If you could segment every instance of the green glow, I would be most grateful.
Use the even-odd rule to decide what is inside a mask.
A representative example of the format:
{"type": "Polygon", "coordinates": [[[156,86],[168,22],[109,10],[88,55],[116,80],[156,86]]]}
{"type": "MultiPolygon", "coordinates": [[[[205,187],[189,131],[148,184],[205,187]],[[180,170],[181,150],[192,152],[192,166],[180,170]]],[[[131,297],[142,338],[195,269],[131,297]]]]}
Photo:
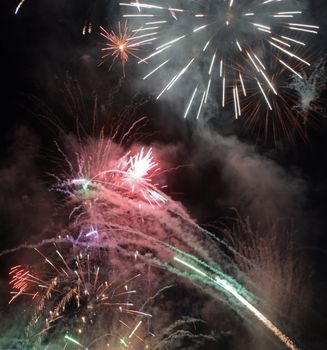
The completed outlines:
{"type": "Polygon", "coordinates": [[[85,347],[76,340],[68,335],[65,335],[64,339],[69,341],[84,348],[85,347]]]}
{"type": "MultiPolygon", "coordinates": [[[[221,279],[224,280],[235,289],[241,294],[246,295],[247,299],[254,300],[254,297],[246,289],[230,276],[226,274],[218,268],[214,266],[212,266],[191,254],[183,251],[178,248],[168,244],[164,244],[171,249],[186,257],[199,265],[205,269],[209,270],[211,274],[212,273],[216,275],[221,279]]],[[[184,261],[180,258],[174,258],[174,259],[201,275],[209,279],[209,281],[202,281],[208,283],[210,280],[213,284],[217,285],[216,280],[209,275],[200,270],[193,265],[184,261]]],[[[225,289],[221,285],[217,284],[222,288],[225,289]]]]}
{"type": "Polygon", "coordinates": [[[89,187],[88,189],[90,182],[91,184],[91,181],[85,178],[80,178],[72,180],[72,183],[76,185],[80,185],[82,190],[85,194],[89,192],[89,187]]]}
{"type": "Polygon", "coordinates": [[[175,255],[174,260],[180,263],[199,274],[207,278],[211,281],[213,281],[220,287],[224,290],[227,295],[230,294],[244,306],[259,320],[273,333],[291,350],[298,350],[295,344],[284,334],[265,316],[256,308],[239,293],[236,288],[231,285],[228,281],[217,276],[214,279],[198,268],[176,256],[175,255]]]}
{"type": "Polygon", "coordinates": [[[208,279],[216,284],[223,289],[225,293],[233,295],[234,297],[240,301],[245,305],[244,300],[247,300],[236,290],[238,289],[233,286],[228,282],[229,281],[218,276],[214,278],[210,276],[201,270],[199,268],[176,256],[175,255],[174,260],[175,260],[204,277],[208,278],[208,279]]]}
{"type": "Polygon", "coordinates": [[[194,266],[183,260],[178,257],[175,256],[174,259],[175,260],[186,266],[196,272],[205,277],[209,278],[209,276],[205,273],[199,269],[194,266]]]}
{"type": "Polygon", "coordinates": [[[84,193],[88,193],[89,189],[88,187],[90,183],[90,181],[86,181],[82,186],[84,193]]]}
{"type": "MultiPolygon", "coordinates": [[[[226,275],[221,271],[214,267],[209,265],[203,261],[191,254],[183,251],[178,248],[171,245],[165,243],[166,246],[173,250],[190,259],[203,266],[212,272],[217,274],[220,275],[226,275]]],[[[189,267],[193,265],[185,265],[189,267]]],[[[182,261],[178,261],[181,262],[182,264],[182,261]]],[[[207,274],[206,277],[208,277],[207,274]]]]}
{"type": "Polygon", "coordinates": [[[128,345],[125,340],[124,338],[120,338],[120,343],[124,345],[126,348],[128,345]]]}

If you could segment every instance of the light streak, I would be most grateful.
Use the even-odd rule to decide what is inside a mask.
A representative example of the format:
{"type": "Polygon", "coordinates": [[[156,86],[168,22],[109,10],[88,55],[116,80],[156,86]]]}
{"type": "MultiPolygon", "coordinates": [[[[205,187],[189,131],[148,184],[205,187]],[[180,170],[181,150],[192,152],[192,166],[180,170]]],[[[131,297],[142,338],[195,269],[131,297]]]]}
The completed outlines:
{"type": "Polygon", "coordinates": [[[243,92],[244,96],[246,96],[246,92],[245,87],[244,85],[242,76],[240,72],[239,71],[239,76],[242,87],[243,92]]]}
{"type": "Polygon", "coordinates": [[[168,60],[167,60],[162,63],[152,71],[145,76],[144,75],[143,80],[145,80],[146,79],[162,67],[167,63],[170,61],[168,60]]]}
{"type": "Polygon", "coordinates": [[[206,91],[204,91],[202,97],[200,105],[198,111],[196,118],[197,119],[198,119],[201,113],[202,108],[206,94],[206,91]]]}
{"type": "Polygon", "coordinates": [[[14,13],[16,14],[14,15],[17,15],[19,11],[23,4],[24,4],[25,0],[21,0],[17,6],[14,13]]]}
{"type": "Polygon", "coordinates": [[[216,53],[215,52],[212,58],[208,74],[211,75],[212,70],[214,62],[216,57],[216,53]]]}
{"type": "Polygon", "coordinates": [[[258,319],[272,332],[291,350],[298,350],[297,346],[284,334],[269,320],[256,308],[243,297],[228,281],[218,276],[213,277],[208,274],[197,267],[180,258],[175,255],[174,260],[187,267],[203,277],[204,277],[210,281],[215,282],[227,295],[231,295],[234,297],[242,304],[258,319]]]}
{"type": "Polygon", "coordinates": [[[278,59],[282,64],[290,70],[296,75],[300,78],[303,79],[302,76],[291,67],[286,63],[282,60],[280,59],[278,59]]]}
{"type": "Polygon", "coordinates": [[[222,98],[222,105],[224,108],[225,104],[225,75],[223,78],[223,83],[222,98]]]}
{"type": "Polygon", "coordinates": [[[138,322],[138,323],[132,331],[130,335],[129,334],[129,338],[131,338],[142,323],[142,320],[138,322]]]}
{"type": "Polygon", "coordinates": [[[68,335],[66,335],[65,334],[64,339],[70,341],[68,342],[72,342],[72,343],[81,347],[84,349],[88,349],[85,347],[75,339],[68,335]]]}
{"type": "Polygon", "coordinates": [[[186,118],[188,114],[192,104],[197,91],[197,87],[195,88],[190,100],[184,115],[184,118],[186,118]]]}
{"type": "Polygon", "coordinates": [[[205,99],[204,103],[207,103],[207,99],[208,97],[211,84],[211,77],[208,82],[208,85],[206,91],[205,99]]]}
{"type": "Polygon", "coordinates": [[[272,107],[267,97],[267,96],[264,91],[259,81],[257,81],[257,83],[261,91],[262,95],[263,95],[270,110],[272,110],[272,107]]]}

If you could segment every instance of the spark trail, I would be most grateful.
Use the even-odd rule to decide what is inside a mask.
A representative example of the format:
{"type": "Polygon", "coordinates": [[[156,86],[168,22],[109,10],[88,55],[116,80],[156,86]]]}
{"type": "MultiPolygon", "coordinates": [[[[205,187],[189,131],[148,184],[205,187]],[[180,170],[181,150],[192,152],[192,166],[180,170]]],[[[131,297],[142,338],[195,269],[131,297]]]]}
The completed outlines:
{"type": "MultiPolygon", "coordinates": [[[[233,284],[250,296],[250,294],[231,277],[223,272],[224,269],[234,270],[235,275],[242,275],[231,259],[218,248],[216,239],[213,235],[196,225],[181,206],[160,193],[166,200],[157,205],[140,206],[138,202],[139,197],[134,198],[129,195],[139,187],[139,178],[142,186],[147,186],[149,181],[144,181],[144,176],[159,165],[154,161],[150,150],[146,153],[143,148],[139,153],[131,158],[120,158],[110,153],[105,157],[101,157],[105,164],[117,164],[109,160],[111,157],[119,159],[118,164],[125,162],[128,170],[122,174],[128,177],[128,192],[121,191],[121,179],[116,177],[116,171],[111,169],[101,172],[95,164],[85,162],[84,160],[91,159],[86,152],[82,157],[78,156],[78,168],[81,173],[86,169],[94,169],[96,175],[88,177],[87,192],[85,186],[85,181],[73,185],[69,178],[59,183],[59,190],[64,183],[65,191],[72,199],[71,203],[73,207],[71,217],[74,223],[71,227],[71,232],[75,232],[77,227],[94,227],[94,222],[97,222],[97,239],[89,238],[89,244],[97,246],[100,241],[103,247],[109,247],[129,256],[133,255],[132,251],[137,253],[137,258],[147,263],[157,265],[177,274],[185,276],[181,270],[171,267],[166,263],[175,257],[177,251],[188,257],[199,257],[198,261],[219,276],[224,276],[219,280],[208,275],[207,282],[212,285],[219,285],[225,294],[232,295],[252,312],[262,322],[287,345],[293,346],[292,342],[282,333],[251,304],[246,304],[247,300],[240,294],[235,294],[237,289],[231,289],[233,284]],[[99,174],[104,174],[109,177],[98,182],[99,174]]],[[[102,149],[108,149],[104,141],[102,149]]],[[[201,281],[195,284],[201,289],[201,281]]],[[[141,195],[142,201],[148,197],[141,195]]],[[[115,149],[114,144],[111,144],[111,150],[115,149]]],[[[94,144],[91,153],[95,153],[94,144]]],[[[215,298],[222,299],[216,293],[215,298]]],[[[237,311],[237,307],[230,305],[237,311]]],[[[122,171],[118,171],[119,177],[122,171]]]]}
{"type": "MultiPolygon", "coordinates": [[[[233,275],[246,280],[246,276],[241,272],[231,257],[224,253],[219,247],[222,242],[209,232],[198,226],[190,217],[182,206],[172,200],[155,186],[155,177],[160,176],[159,163],[155,160],[151,149],[146,150],[142,148],[134,154],[109,138],[91,139],[79,143],[65,144],[69,153],[59,149],[65,161],[61,175],[53,175],[57,182],[52,189],[61,193],[64,198],[63,210],[69,213],[69,222],[58,238],[66,237],[66,243],[74,246],[75,253],[67,259],[67,254],[57,253],[56,260],[44,253],[44,249],[39,244],[36,251],[44,258],[46,265],[54,275],[48,274],[47,280],[42,273],[35,273],[28,267],[17,266],[12,270],[13,300],[24,295],[36,299],[43,297],[45,306],[50,290],[55,304],[48,306],[52,312],[50,320],[41,322],[43,326],[38,332],[48,332],[47,324],[51,326],[65,316],[64,307],[70,299],[73,303],[74,309],[78,310],[84,299],[89,300],[89,294],[93,295],[94,307],[101,305],[103,293],[98,294],[96,286],[105,285],[105,276],[97,276],[99,270],[92,265],[92,257],[97,256],[97,251],[107,252],[105,254],[119,254],[120,258],[115,261],[100,258],[96,260],[110,262],[114,268],[122,265],[122,260],[140,262],[145,265],[159,267],[168,280],[172,273],[186,278],[196,286],[198,290],[215,299],[226,303],[242,316],[242,310],[239,304],[230,302],[231,295],[246,307],[290,348],[293,343],[247,300],[255,301],[255,297],[234,279],[233,275]],[[203,273],[196,276],[189,274],[177,266],[176,254],[190,259],[203,268],[203,273]],[[62,284],[71,286],[62,296],[62,284]],[[151,191],[155,191],[156,195],[151,198],[151,191]],[[204,290],[203,283],[208,286],[204,290]]],[[[44,312],[39,311],[34,320],[41,320],[44,312]]],[[[130,313],[129,304],[121,310],[130,313]]],[[[89,313],[81,315],[87,320],[89,313]]],[[[136,267],[132,267],[129,272],[133,272],[136,267]]],[[[79,322],[77,328],[83,330],[79,322]]],[[[91,312],[90,320],[94,317],[91,312]]]]}
{"type": "Polygon", "coordinates": [[[226,280],[222,278],[217,276],[213,278],[207,273],[203,271],[195,265],[191,264],[183,259],[182,259],[175,255],[174,260],[185,266],[200,275],[211,281],[216,283],[227,295],[232,295],[236,299],[242,304],[253,314],[291,350],[298,350],[295,344],[285,335],[268,319],[256,308],[250,303],[226,280]]]}
{"type": "MultiPolygon", "coordinates": [[[[72,342],[87,349],[90,344],[86,347],[69,334],[77,334],[79,339],[88,339],[93,334],[97,334],[106,327],[117,334],[121,334],[120,339],[125,339],[126,346],[133,342],[135,337],[146,346],[143,340],[137,333],[142,323],[143,318],[151,318],[152,314],[136,309],[131,298],[137,299],[137,291],[132,285],[140,287],[142,285],[139,281],[141,274],[132,275],[117,282],[113,269],[108,262],[110,255],[98,248],[90,250],[85,247],[73,245],[69,250],[66,243],[61,250],[56,244],[53,250],[48,253],[35,248],[38,255],[44,259],[45,266],[35,264],[31,266],[17,265],[12,267],[9,274],[13,297],[9,301],[9,305],[18,298],[26,297],[31,298],[33,303],[34,313],[28,329],[31,338],[53,342],[61,334],[66,332],[64,342],[72,342]],[[100,323],[105,319],[105,326],[100,323]],[[122,324],[125,330],[120,329],[122,324]]],[[[99,343],[99,339],[95,339],[91,343],[99,343]]],[[[123,278],[128,274],[118,273],[123,278]]],[[[112,342],[115,337],[111,337],[112,342]]]]}

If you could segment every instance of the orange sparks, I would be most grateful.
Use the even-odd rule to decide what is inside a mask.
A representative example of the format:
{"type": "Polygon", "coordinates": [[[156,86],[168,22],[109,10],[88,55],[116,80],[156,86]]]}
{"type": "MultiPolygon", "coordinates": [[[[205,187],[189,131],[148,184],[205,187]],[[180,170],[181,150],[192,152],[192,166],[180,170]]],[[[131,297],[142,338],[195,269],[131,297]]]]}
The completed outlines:
{"type": "Polygon", "coordinates": [[[126,21],[123,27],[121,27],[120,21],[118,24],[118,35],[113,31],[109,32],[101,26],[101,34],[107,41],[106,46],[101,50],[107,52],[106,54],[101,57],[105,60],[109,57],[113,57],[113,61],[109,69],[110,70],[112,66],[117,60],[121,60],[123,71],[123,76],[125,76],[125,65],[128,61],[131,55],[132,56],[140,60],[142,59],[136,55],[134,51],[138,51],[138,47],[145,42],[135,42],[135,39],[139,39],[133,35],[135,34],[130,34],[127,23],[126,21]]]}

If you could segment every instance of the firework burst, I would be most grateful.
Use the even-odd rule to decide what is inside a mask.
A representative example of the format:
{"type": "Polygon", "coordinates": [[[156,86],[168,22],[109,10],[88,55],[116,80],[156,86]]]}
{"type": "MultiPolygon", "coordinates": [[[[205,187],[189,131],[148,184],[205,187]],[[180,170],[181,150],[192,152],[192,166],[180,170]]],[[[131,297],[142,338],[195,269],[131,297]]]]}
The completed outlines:
{"type": "Polygon", "coordinates": [[[137,335],[137,329],[141,326],[143,318],[150,318],[150,314],[135,309],[132,299],[136,294],[136,290],[131,287],[140,277],[139,273],[125,280],[117,281],[114,271],[107,264],[108,257],[102,252],[94,250],[81,249],[75,246],[73,250],[76,255],[72,256],[71,252],[66,249],[64,254],[55,244],[55,254],[45,254],[35,247],[35,251],[44,259],[45,265],[39,265],[27,266],[19,265],[12,267],[9,274],[13,297],[9,300],[10,304],[19,297],[27,296],[32,298],[35,312],[29,327],[30,337],[47,342],[57,334],[66,333],[65,341],[74,339],[67,334],[76,334],[81,339],[90,337],[90,329],[98,334],[97,328],[102,329],[101,323],[105,318],[108,329],[112,333],[121,325],[125,326],[125,331],[120,331],[119,334],[129,334],[125,340],[126,348],[130,341],[134,341],[133,336],[144,343],[143,339],[137,335]]]}
{"type": "Polygon", "coordinates": [[[141,58],[136,54],[139,50],[139,47],[146,44],[148,44],[154,39],[145,39],[146,35],[137,35],[137,30],[130,31],[126,20],[122,27],[119,21],[118,24],[118,31],[116,34],[114,31],[108,32],[105,28],[101,27],[101,35],[105,38],[107,42],[105,46],[102,50],[105,54],[101,57],[105,62],[108,58],[112,58],[112,62],[109,68],[109,71],[117,60],[121,61],[122,66],[123,76],[125,76],[125,66],[131,56],[141,61],[141,58]]]}
{"type": "Polygon", "coordinates": [[[295,142],[296,136],[300,136],[303,140],[307,140],[306,125],[316,126],[317,121],[324,113],[323,106],[324,104],[320,97],[325,85],[323,77],[323,58],[318,64],[314,64],[307,71],[303,70],[300,61],[292,65],[295,75],[291,77],[286,74],[292,63],[292,58],[281,59],[282,54],[278,53],[275,60],[271,60],[269,65],[266,70],[271,73],[271,80],[274,86],[278,86],[279,92],[277,95],[268,87],[262,87],[264,92],[270,101],[271,109],[267,106],[261,103],[261,93],[254,89],[250,90],[248,96],[244,98],[243,102],[242,117],[243,125],[254,133],[259,140],[263,134],[266,144],[271,140],[276,144],[285,137],[291,142],[295,142]]]}
{"type": "Polygon", "coordinates": [[[97,138],[76,139],[67,137],[67,141],[71,147],[63,149],[56,143],[57,148],[61,155],[66,165],[64,171],[60,174],[50,174],[55,178],[56,182],[52,189],[63,193],[74,201],[79,201],[83,203],[89,199],[101,197],[107,191],[121,195],[127,199],[132,199],[137,202],[139,209],[146,204],[152,207],[159,207],[168,202],[168,197],[160,190],[167,186],[159,185],[156,180],[160,178],[161,173],[159,164],[155,159],[153,151],[151,147],[133,147],[133,149],[128,148],[127,144],[133,130],[137,129],[140,123],[144,122],[145,118],[140,118],[135,121],[125,130],[119,130],[122,128],[120,123],[115,129],[109,131],[110,137],[105,137],[103,128],[97,138]]]}
{"type": "Polygon", "coordinates": [[[262,89],[270,105],[262,104],[262,96],[261,92],[253,88],[248,91],[248,95],[243,99],[242,120],[246,129],[254,133],[258,139],[264,135],[265,144],[272,140],[275,144],[285,136],[290,141],[294,141],[295,136],[298,135],[305,140],[306,136],[303,124],[304,116],[297,112],[294,107],[298,102],[298,97],[294,90],[290,88],[291,78],[286,74],[291,65],[298,78],[302,81],[303,77],[299,74],[303,74],[302,67],[300,62],[293,65],[291,58],[282,58],[281,54],[277,53],[275,59],[270,61],[266,69],[270,74],[273,86],[278,86],[279,93],[275,94],[273,90],[268,86],[262,85],[262,89]]]}
{"type": "MultiPolygon", "coordinates": [[[[163,279],[167,281],[173,274],[194,285],[200,292],[216,301],[227,303],[246,320],[250,312],[291,349],[297,349],[292,341],[259,310],[260,301],[238,281],[247,279],[228,254],[218,247],[227,244],[194,222],[181,205],[171,200],[156,187],[153,175],[158,173],[160,167],[153,157],[151,149],[136,147],[138,152],[124,148],[124,141],[133,126],[123,134],[120,143],[113,142],[114,137],[106,139],[102,133],[99,138],[70,139],[71,143],[65,142],[65,152],[57,145],[66,165],[61,164],[62,174],[52,176],[58,181],[52,188],[64,194],[65,203],[62,207],[65,213],[69,212],[69,222],[56,238],[32,246],[24,245],[20,248],[35,248],[45,261],[44,267],[35,270],[30,266],[15,266],[11,272],[13,293],[11,303],[19,297],[26,296],[33,299],[36,310],[30,324],[29,333],[45,344],[57,341],[57,328],[60,324],[60,340],[66,333],[65,343],[81,344],[86,348],[90,342],[108,332],[93,326],[105,317],[113,316],[116,321],[111,323],[120,325],[123,315],[149,318],[141,308],[133,308],[129,299],[114,301],[113,297],[119,297],[125,293],[130,296],[134,288],[123,289],[129,282],[125,272],[121,291],[118,287],[111,288],[112,277],[106,275],[106,267],[121,268],[131,273],[142,271],[145,267],[155,269],[155,277],[150,281],[163,279]],[[45,246],[50,243],[61,244],[65,242],[76,247],[71,254],[59,251],[54,254],[45,253],[45,246]],[[164,198],[162,202],[152,201],[147,197],[152,190],[164,198]],[[97,333],[83,337],[89,324],[97,333]],[[114,262],[107,257],[113,253],[120,257],[114,262]],[[133,264],[131,269],[126,267],[126,260],[133,264]],[[99,286],[106,289],[97,294],[99,286]],[[96,255],[101,251],[106,257],[96,255]]],[[[124,321],[133,340],[138,341],[137,334],[142,340],[140,318],[131,323],[124,321]]],[[[158,340],[164,344],[174,339],[176,335],[158,340]]],[[[106,321],[112,335],[116,328],[106,321]]]]}
{"type": "MultiPolygon", "coordinates": [[[[145,154],[144,147],[134,155],[129,151],[119,158],[114,158],[118,155],[110,152],[111,146],[116,149],[118,146],[109,139],[106,146],[108,153],[108,158],[104,160],[100,163],[103,168],[97,168],[93,158],[87,157],[87,154],[80,154],[77,156],[78,170],[77,175],[60,181],[56,189],[67,193],[71,196],[85,196],[85,198],[99,195],[105,189],[113,189],[121,193],[127,198],[133,198],[138,200],[140,206],[145,202],[152,206],[160,206],[166,203],[168,199],[162,192],[157,189],[156,184],[152,184],[152,179],[155,173],[159,170],[158,163],[154,162],[151,147],[145,154]]],[[[72,163],[69,162],[72,171],[72,163]]]]}
{"type": "Polygon", "coordinates": [[[297,74],[294,65],[300,63],[302,68],[311,64],[295,53],[306,44],[295,35],[300,34],[317,34],[318,26],[303,23],[300,18],[302,11],[285,1],[236,1],[211,0],[204,3],[200,2],[172,1],[169,6],[162,2],[155,1],[119,3],[124,9],[123,17],[129,19],[137,29],[152,35],[155,45],[154,50],[138,63],[148,63],[150,70],[142,79],[149,80],[159,73],[162,87],[158,87],[157,99],[170,92],[177,83],[187,82],[183,87],[180,98],[185,100],[185,119],[193,111],[198,119],[212,92],[215,101],[223,108],[230,100],[234,107],[234,115],[236,119],[241,116],[243,108],[243,98],[249,95],[254,88],[259,92],[261,101],[270,111],[274,108],[266,93],[267,89],[277,96],[279,88],[266,70],[271,60],[275,60],[292,74],[297,74]],[[285,64],[285,59],[289,59],[289,64],[285,64]]]}
{"type": "Polygon", "coordinates": [[[311,123],[313,119],[326,114],[326,107],[325,109],[326,102],[324,98],[322,98],[322,94],[326,89],[326,81],[325,77],[326,73],[326,56],[323,56],[315,63],[309,72],[303,71],[302,76],[297,75],[292,78],[289,86],[297,96],[297,101],[293,108],[301,117],[303,121],[303,124],[311,123]]]}

